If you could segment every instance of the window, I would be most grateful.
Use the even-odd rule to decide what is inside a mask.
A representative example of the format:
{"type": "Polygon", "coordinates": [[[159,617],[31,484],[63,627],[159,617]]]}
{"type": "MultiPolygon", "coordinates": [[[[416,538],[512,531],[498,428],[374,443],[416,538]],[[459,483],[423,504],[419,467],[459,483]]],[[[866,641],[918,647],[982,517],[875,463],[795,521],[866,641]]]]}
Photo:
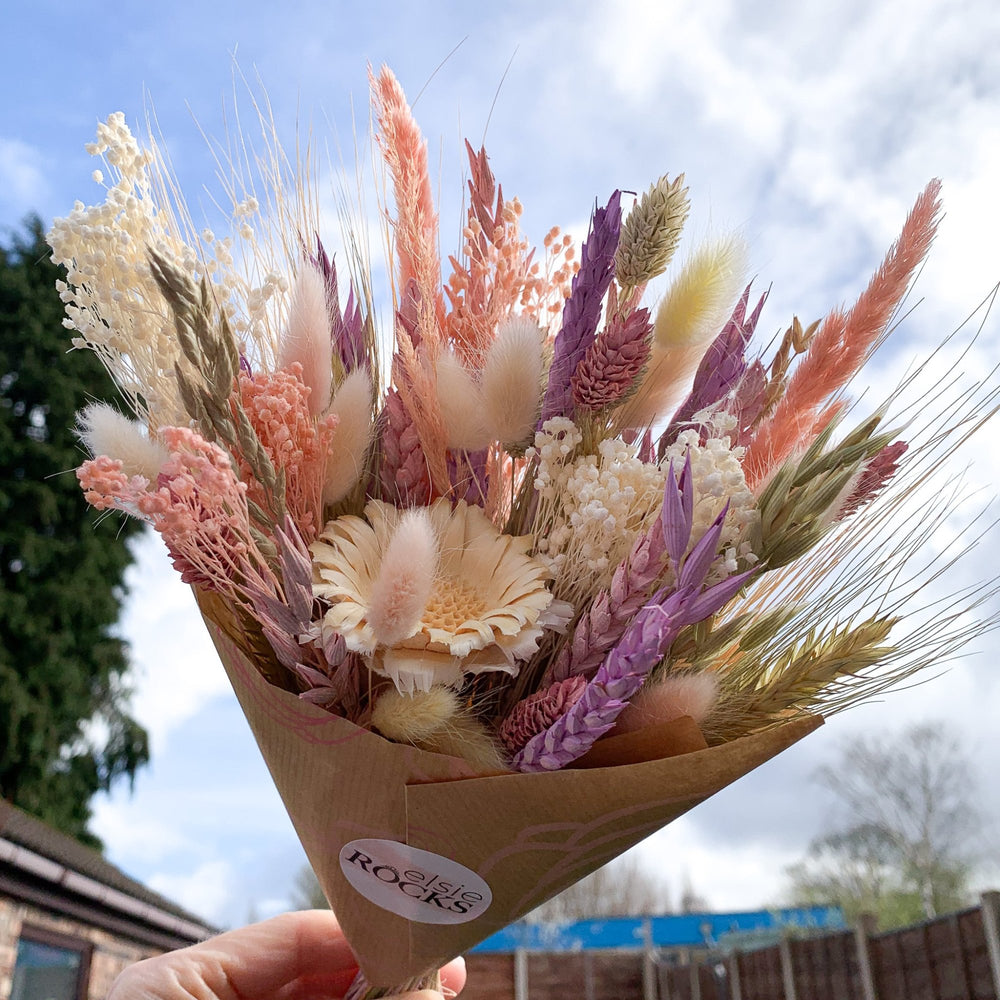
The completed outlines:
{"type": "Polygon", "coordinates": [[[41,928],[24,925],[18,942],[10,1000],[86,1000],[91,947],[88,942],[41,928]]]}

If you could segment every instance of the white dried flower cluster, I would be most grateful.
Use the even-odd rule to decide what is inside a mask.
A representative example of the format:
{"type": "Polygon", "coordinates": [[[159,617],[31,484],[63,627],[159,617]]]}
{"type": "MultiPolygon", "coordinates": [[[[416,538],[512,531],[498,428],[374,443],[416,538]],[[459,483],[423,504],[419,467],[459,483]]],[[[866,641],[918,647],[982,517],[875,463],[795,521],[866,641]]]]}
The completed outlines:
{"type": "Polygon", "coordinates": [[[758,561],[747,540],[750,528],[757,523],[758,517],[754,496],[748,488],[740,460],[745,449],[732,447],[729,436],[713,437],[700,444],[698,430],[689,430],[681,433],[673,444],[665,450],[664,467],[672,460],[677,475],[690,455],[694,496],[693,539],[700,538],[719,514],[728,500],[729,506],[720,540],[720,548],[723,558],[716,562],[707,579],[708,584],[718,582],[738,571],[739,563],[752,564],[758,561]]]}
{"type": "Polygon", "coordinates": [[[104,202],[89,207],[78,201],[69,216],[56,220],[49,235],[54,261],[67,267],[68,279],[57,286],[66,308],[65,326],[75,331],[74,347],[94,349],[121,387],[138,417],[151,427],[186,424],[189,418],[179,398],[174,371],[180,352],[172,315],[152,276],[148,256],[152,249],[197,280],[202,274],[211,278],[216,305],[225,312],[243,350],[260,362],[273,359],[275,337],[274,300],[289,289],[287,279],[270,265],[262,268],[251,222],[261,209],[253,195],[236,202],[232,214],[233,229],[247,246],[235,250],[232,236],[219,237],[208,227],[195,236],[182,206],[171,210],[172,183],[153,143],[143,150],[119,111],[98,126],[96,141],[87,145],[88,153],[102,158],[106,169],[93,171],[94,181],[105,186],[104,202]],[[262,275],[255,286],[245,275],[249,270],[262,275]]]}
{"type": "Polygon", "coordinates": [[[666,477],[659,465],[642,462],[635,447],[613,437],[600,442],[597,453],[570,457],[582,438],[577,427],[563,417],[548,421],[536,437],[537,472],[535,484],[541,498],[551,505],[551,518],[545,518],[546,528],[534,539],[538,552],[556,577],[555,590],[559,596],[569,600],[609,585],[616,566],[626,557],[640,532],[658,515],[666,477]]]}
{"type": "Polygon", "coordinates": [[[172,370],[180,351],[169,311],[150,273],[148,255],[151,248],[175,262],[181,269],[193,272],[197,265],[196,252],[182,241],[176,221],[154,202],[154,186],[150,170],[156,155],[140,148],[120,112],[98,126],[96,142],[87,145],[88,152],[104,159],[112,179],[104,203],[89,207],[78,201],[69,216],[56,220],[49,236],[54,261],[67,267],[68,280],[57,285],[68,315],[63,324],[79,334],[72,341],[75,347],[94,349],[121,386],[138,416],[152,425],[186,423],[187,417],[179,398],[172,370]]]}

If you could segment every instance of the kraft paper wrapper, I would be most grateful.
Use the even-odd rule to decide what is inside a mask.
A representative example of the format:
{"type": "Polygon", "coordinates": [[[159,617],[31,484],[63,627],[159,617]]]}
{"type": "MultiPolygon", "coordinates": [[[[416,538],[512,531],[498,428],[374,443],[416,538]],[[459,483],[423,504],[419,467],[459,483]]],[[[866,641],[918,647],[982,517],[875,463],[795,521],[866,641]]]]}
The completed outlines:
{"type": "Polygon", "coordinates": [[[637,764],[537,773],[471,777],[464,762],[392,743],[268,684],[230,640],[209,622],[209,629],[257,742],[308,857],[369,982],[391,986],[435,968],[515,920],[805,736],[822,723],[820,718],[798,719],[779,728],[712,748],[637,764]],[[411,922],[372,904],[349,884],[339,868],[340,847],[361,838],[389,839],[451,858],[479,874],[493,890],[493,904],[478,918],[455,926],[411,922]]]}

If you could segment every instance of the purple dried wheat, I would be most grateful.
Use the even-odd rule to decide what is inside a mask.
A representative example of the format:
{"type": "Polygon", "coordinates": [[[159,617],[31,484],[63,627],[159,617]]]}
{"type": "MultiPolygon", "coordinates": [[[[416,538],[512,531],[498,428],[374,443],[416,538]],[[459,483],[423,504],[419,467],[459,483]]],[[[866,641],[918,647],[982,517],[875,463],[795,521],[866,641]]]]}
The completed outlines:
{"type": "Polygon", "coordinates": [[[564,306],[561,328],[555,339],[553,359],[538,426],[553,417],[569,415],[572,411],[571,378],[595,336],[601,313],[602,303],[610,285],[614,271],[614,259],[621,228],[620,191],[615,191],[605,208],[595,210],[588,238],[582,247],[580,268],[572,283],[571,293],[564,306]]]}

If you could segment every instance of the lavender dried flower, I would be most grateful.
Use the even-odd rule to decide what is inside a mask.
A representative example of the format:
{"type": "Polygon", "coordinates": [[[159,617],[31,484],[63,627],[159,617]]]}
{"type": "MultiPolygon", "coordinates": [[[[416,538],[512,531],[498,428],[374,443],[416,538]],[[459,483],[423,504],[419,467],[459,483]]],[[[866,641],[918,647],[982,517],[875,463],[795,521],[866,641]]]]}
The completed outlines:
{"type": "Polygon", "coordinates": [[[737,574],[707,588],[703,585],[713,562],[726,512],[725,508],[683,560],[676,586],[663,588],[636,614],[616,646],[610,652],[575,704],[546,730],[534,736],[513,758],[514,769],[522,771],[541,771],[563,768],[587,752],[593,743],[612,728],[617,717],[651,671],[662,659],[682,628],[705,619],[725,605],[745,584],[754,571],[737,574]]]}
{"type": "Polygon", "coordinates": [[[695,414],[723,400],[737,387],[747,370],[744,352],[752,337],[767,294],[762,295],[749,318],[745,316],[750,289],[748,285],[736,306],[732,316],[720,334],[710,346],[696,372],[691,392],[675,413],[661,440],[663,447],[675,440],[679,432],[690,425],[695,414]]]}
{"type": "Polygon", "coordinates": [[[328,255],[318,234],[316,240],[317,250],[308,257],[324,279],[332,342],[346,374],[362,366],[369,367],[369,360],[364,340],[364,324],[359,302],[355,299],[353,285],[348,288],[348,297],[343,313],[339,305],[338,278],[335,263],[328,255]]]}
{"type": "Polygon", "coordinates": [[[613,278],[615,253],[618,243],[621,225],[620,192],[615,190],[605,208],[595,210],[588,238],[582,247],[580,268],[572,283],[571,293],[564,306],[561,329],[555,339],[554,354],[538,427],[553,416],[568,416],[572,411],[571,379],[595,336],[601,313],[602,303],[613,278]]]}
{"type": "Polygon", "coordinates": [[[517,754],[534,736],[546,730],[578,701],[586,686],[586,680],[580,676],[573,676],[558,681],[518,702],[501,725],[498,734],[500,741],[511,755],[517,754]]]}

